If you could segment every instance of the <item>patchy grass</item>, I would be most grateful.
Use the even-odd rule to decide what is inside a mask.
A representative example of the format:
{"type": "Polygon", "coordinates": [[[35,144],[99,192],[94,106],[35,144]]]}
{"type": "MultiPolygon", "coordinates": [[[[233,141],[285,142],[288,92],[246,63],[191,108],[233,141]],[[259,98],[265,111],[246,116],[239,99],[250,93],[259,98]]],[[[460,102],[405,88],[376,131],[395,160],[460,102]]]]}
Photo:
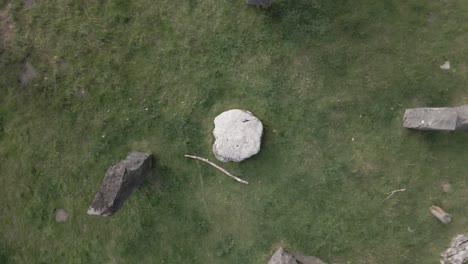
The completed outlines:
{"type": "Polygon", "coordinates": [[[439,253],[445,249],[453,235],[467,231],[467,134],[405,131],[400,127],[404,109],[410,107],[466,104],[468,1],[369,1],[279,0],[267,11],[246,6],[242,1],[212,0],[150,1],[146,0],[126,1],[41,0],[26,8],[18,1],[0,0],[0,34],[14,35],[0,51],[0,226],[0,263],[265,263],[275,246],[284,245],[331,262],[368,263],[437,263],[439,253]],[[224,164],[227,169],[252,183],[248,186],[240,185],[207,166],[184,158],[185,153],[213,158],[211,153],[213,118],[229,108],[249,109],[265,123],[265,133],[261,154],[239,164],[224,164]],[[132,150],[151,151],[159,157],[155,174],[124,206],[114,217],[104,219],[86,216],[86,212],[108,166],[123,158],[132,150]],[[434,202],[454,215],[454,222],[446,227],[430,216],[428,209],[434,202]],[[37,70],[34,80],[23,86],[19,80],[27,62],[37,70]],[[70,220],[60,224],[54,222],[55,208],[66,208],[70,220]],[[455,191],[445,194],[439,186],[445,179],[453,185],[455,191]],[[454,70],[442,71],[438,66],[449,59],[454,70]],[[407,188],[383,203],[388,191],[407,188]],[[7,24],[14,25],[14,32],[4,31],[7,24]]]}

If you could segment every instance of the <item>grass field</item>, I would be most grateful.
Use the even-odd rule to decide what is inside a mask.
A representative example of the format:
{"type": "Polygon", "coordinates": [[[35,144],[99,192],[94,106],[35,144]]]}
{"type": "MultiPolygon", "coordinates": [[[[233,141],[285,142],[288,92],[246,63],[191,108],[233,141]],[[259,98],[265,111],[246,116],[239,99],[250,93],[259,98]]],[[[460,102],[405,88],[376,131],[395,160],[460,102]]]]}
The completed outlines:
{"type": "Polygon", "coordinates": [[[454,106],[468,103],[468,2],[464,0],[421,1],[417,0],[277,0],[270,10],[263,10],[245,5],[243,0],[181,0],[177,1],[123,0],[36,0],[34,7],[24,8],[20,0],[0,0],[0,216],[0,263],[266,263],[279,244],[334,263],[436,263],[452,237],[468,230],[468,134],[407,131],[400,126],[404,108],[427,106],[454,106]],[[222,164],[226,169],[250,182],[248,186],[239,184],[205,164],[183,158],[186,153],[214,159],[211,151],[213,120],[220,112],[233,108],[248,109],[261,119],[265,127],[261,153],[239,164],[222,164]],[[152,151],[158,160],[154,173],[114,217],[108,218],[89,217],[86,213],[108,167],[122,159],[132,150],[152,151]],[[451,225],[443,225],[430,215],[428,208],[436,203],[455,217],[451,225]],[[27,84],[18,82],[26,62],[36,68],[38,76],[27,84]],[[63,224],[54,222],[54,208],[64,208],[69,214],[69,220],[63,224]],[[440,184],[446,179],[455,189],[449,193],[441,192],[440,184]],[[438,67],[448,59],[453,68],[445,72],[438,67]],[[389,191],[407,188],[383,202],[389,191]]]}

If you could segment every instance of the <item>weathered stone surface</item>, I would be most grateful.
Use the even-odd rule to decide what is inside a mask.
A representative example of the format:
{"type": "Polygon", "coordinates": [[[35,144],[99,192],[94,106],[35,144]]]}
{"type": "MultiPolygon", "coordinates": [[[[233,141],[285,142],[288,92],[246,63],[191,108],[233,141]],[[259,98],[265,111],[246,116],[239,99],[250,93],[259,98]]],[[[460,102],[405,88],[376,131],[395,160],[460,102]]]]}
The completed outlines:
{"type": "Polygon", "coordinates": [[[301,253],[297,252],[294,252],[293,255],[298,263],[303,264],[327,264],[318,258],[313,256],[306,256],[301,253]]]}
{"type": "Polygon", "coordinates": [[[441,264],[463,264],[468,262],[468,234],[464,234],[466,235],[458,235],[454,238],[453,239],[450,246],[445,252],[441,254],[442,259],[441,260],[441,264]]]}
{"type": "Polygon", "coordinates": [[[217,159],[223,162],[227,162],[232,161],[239,162],[248,158],[258,153],[261,145],[261,139],[263,132],[263,126],[259,119],[252,115],[249,111],[235,109],[224,112],[215,118],[214,122],[215,126],[213,133],[215,138],[213,149],[214,154],[217,159]]]}
{"type": "Polygon", "coordinates": [[[110,167],[106,173],[100,188],[96,195],[92,204],[89,208],[87,213],[90,215],[109,216],[114,214],[123,204],[126,199],[137,189],[151,169],[152,165],[152,154],[133,152],[128,155],[126,159],[120,162],[116,165],[110,167]]]}
{"type": "Polygon", "coordinates": [[[268,263],[269,264],[327,264],[321,260],[320,259],[313,256],[306,256],[299,252],[290,253],[283,248],[281,246],[273,255],[268,263]]]}
{"type": "Polygon", "coordinates": [[[259,7],[267,8],[271,6],[273,2],[273,0],[246,0],[246,4],[251,5],[253,5],[259,7]]]}
{"type": "Polygon", "coordinates": [[[457,122],[456,129],[459,130],[468,130],[468,105],[465,105],[456,107],[455,106],[455,110],[457,114],[457,122]]]}
{"type": "Polygon", "coordinates": [[[456,129],[457,125],[457,118],[458,120],[457,111],[453,108],[415,108],[413,109],[406,109],[404,116],[404,122],[403,127],[408,128],[422,130],[444,130],[451,131],[456,129]]]}
{"type": "Polygon", "coordinates": [[[60,208],[61,209],[56,209],[55,212],[55,221],[58,222],[63,222],[67,221],[68,217],[68,215],[65,210],[60,208]]]}
{"type": "Polygon", "coordinates": [[[450,108],[415,108],[406,110],[404,116],[404,127],[409,128],[423,130],[445,130],[449,131],[458,130],[468,130],[468,105],[461,106],[450,108]]]}
{"type": "Polygon", "coordinates": [[[299,264],[296,260],[293,255],[284,250],[284,248],[280,247],[273,255],[268,263],[269,264],[299,264]]]}

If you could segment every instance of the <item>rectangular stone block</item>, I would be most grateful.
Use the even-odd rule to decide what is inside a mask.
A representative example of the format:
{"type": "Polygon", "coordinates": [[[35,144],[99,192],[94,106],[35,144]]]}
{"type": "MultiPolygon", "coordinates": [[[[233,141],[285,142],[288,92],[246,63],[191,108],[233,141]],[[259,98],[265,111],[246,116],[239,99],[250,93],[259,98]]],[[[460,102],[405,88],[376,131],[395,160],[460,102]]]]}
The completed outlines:
{"type": "Polygon", "coordinates": [[[455,108],[414,108],[412,109],[407,109],[404,114],[403,127],[408,128],[422,130],[439,130],[452,131],[457,128],[458,115],[455,108]]]}

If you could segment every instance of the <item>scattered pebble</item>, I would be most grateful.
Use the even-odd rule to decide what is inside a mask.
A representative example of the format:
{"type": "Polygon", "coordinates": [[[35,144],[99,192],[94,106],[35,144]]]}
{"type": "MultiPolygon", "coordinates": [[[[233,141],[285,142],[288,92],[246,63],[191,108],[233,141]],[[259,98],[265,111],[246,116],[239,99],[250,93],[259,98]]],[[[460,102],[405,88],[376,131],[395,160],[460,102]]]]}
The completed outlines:
{"type": "Polygon", "coordinates": [[[450,63],[451,62],[447,61],[439,67],[441,68],[439,69],[446,70],[450,70],[451,68],[450,63]]]}
{"type": "Polygon", "coordinates": [[[58,222],[63,222],[67,221],[68,217],[68,215],[65,210],[60,208],[61,209],[56,209],[55,212],[55,221],[58,222]]]}
{"type": "Polygon", "coordinates": [[[441,187],[443,192],[447,193],[451,192],[452,188],[452,186],[448,181],[444,181],[443,183],[442,181],[441,187]]]}

